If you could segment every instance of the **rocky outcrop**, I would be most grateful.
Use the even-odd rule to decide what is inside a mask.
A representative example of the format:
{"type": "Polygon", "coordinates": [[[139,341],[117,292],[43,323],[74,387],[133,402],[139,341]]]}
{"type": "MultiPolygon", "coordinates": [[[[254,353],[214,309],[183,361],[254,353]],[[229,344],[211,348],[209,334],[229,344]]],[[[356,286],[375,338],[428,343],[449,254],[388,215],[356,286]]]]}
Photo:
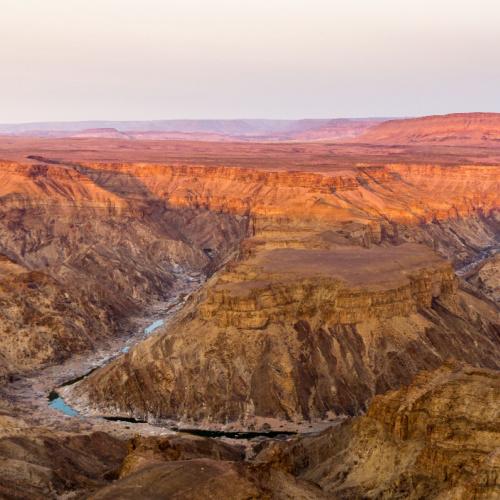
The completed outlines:
{"type": "Polygon", "coordinates": [[[477,267],[473,268],[466,276],[467,281],[483,294],[494,302],[500,305],[500,253],[498,253],[493,256],[480,263],[477,267]]]}
{"type": "Polygon", "coordinates": [[[425,247],[403,245],[398,247],[364,249],[353,247],[316,253],[309,250],[280,250],[261,252],[212,279],[207,289],[195,299],[169,331],[138,346],[127,355],[99,370],[75,386],[63,388],[65,398],[78,408],[96,414],[134,416],[144,419],[168,419],[210,427],[225,425],[248,428],[268,425],[278,429],[288,421],[316,420],[361,413],[372,396],[410,381],[419,370],[438,367],[448,356],[491,368],[497,368],[500,350],[496,309],[457,289],[457,283],[451,268],[425,247]]]}
{"type": "Polygon", "coordinates": [[[409,386],[374,399],[366,415],[348,421],[316,437],[303,438],[287,444],[276,443],[263,450],[257,458],[257,462],[270,463],[299,477],[317,483],[330,498],[406,498],[489,499],[496,498],[500,487],[499,436],[500,372],[448,364],[433,372],[422,372],[409,386]]]}
{"type": "Polygon", "coordinates": [[[28,499],[37,500],[59,498],[64,494],[80,496],[105,486],[111,480],[117,477],[121,464],[127,453],[126,443],[103,432],[85,433],[60,433],[41,428],[34,428],[18,418],[14,419],[7,416],[0,415],[0,497],[6,499],[28,499]]]}

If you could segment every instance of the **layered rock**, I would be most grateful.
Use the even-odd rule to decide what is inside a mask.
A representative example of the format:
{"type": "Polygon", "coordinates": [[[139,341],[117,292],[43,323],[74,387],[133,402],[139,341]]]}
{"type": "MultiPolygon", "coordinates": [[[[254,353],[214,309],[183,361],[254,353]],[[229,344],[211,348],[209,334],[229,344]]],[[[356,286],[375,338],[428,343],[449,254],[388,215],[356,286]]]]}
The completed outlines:
{"type": "MultiPolygon", "coordinates": [[[[436,366],[449,355],[481,365],[495,366],[498,352],[495,311],[464,293],[457,294],[452,272],[424,247],[399,245],[404,240],[422,241],[444,253],[466,248],[456,261],[468,260],[476,239],[478,247],[495,240],[498,176],[495,167],[418,165],[359,166],[329,173],[272,171],[246,168],[82,162],[67,164],[100,188],[126,202],[128,208],[154,202],[171,210],[202,210],[223,217],[248,217],[253,238],[244,243],[238,264],[212,281],[207,289],[168,333],[145,344],[93,376],[68,397],[82,407],[89,404],[95,412],[222,423],[231,421],[254,426],[259,418],[304,419],[362,411],[371,396],[408,380],[417,370],[436,366]],[[374,276],[374,260],[385,263],[374,276]],[[475,223],[462,221],[476,220],[483,233],[471,229],[475,223]],[[367,249],[352,248],[354,243],[367,249]]],[[[59,160],[48,164],[64,166],[59,160]]]]}
{"type": "Polygon", "coordinates": [[[139,345],[127,355],[99,370],[75,386],[64,388],[65,398],[84,411],[101,414],[134,416],[147,419],[171,419],[210,427],[230,424],[236,428],[269,425],[279,428],[287,421],[315,420],[356,414],[363,410],[372,396],[409,381],[419,370],[436,367],[450,357],[493,368],[497,367],[500,350],[496,309],[457,289],[456,280],[450,266],[425,247],[407,244],[398,247],[340,248],[322,251],[284,249],[260,252],[212,279],[207,289],[194,300],[168,331],[139,345]]]}
{"type": "Polygon", "coordinates": [[[408,387],[374,398],[366,415],[351,420],[316,437],[302,438],[288,444],[274,444],[263,450],[256,460],[285,470],[299,477],[317,483],[329,498],[410,498],[491,499],[497,497],[500,486],[499,435],[500,376],[498,371],[483,370],[455,364],[449,364],[433,372],[422,372],[408,387]]]}
{"type": "Polygon", "coordinates": [[[5,271],[0,274],[2,307],[1,320],[2,376],[33,369],[50,362],[60,361],[71,354],[92,348],[117,333],[118,327],[126,330],[126,319],[143,312],[145,305],[169,298],[177,281],[185,278],[186,274],[209,275],[234,251],[247,230],[246,217],[211,212],[205,209],[170,207],[162,200],[133,193],[128,195],[114,187],[101,187],[93,179],[74,167],[56,164],[27,164],[3,163],[0,170],[0,252],[6,256],[0,265],[5,271]]]}
{"type": "MultiPolygon", "coordinates": [[[[288,419],[323,418],[328,414],[356,413],[364,408],[370,396],[404,381],[421,368],[436,366],[446,355],[447,344],[440,337],[450,337],[454,357],[493,367],[496,351],[493,311],[464,294],[456,294],[451,272],[423,247],[399,245],[403,241],[421,241],[439,250],[466,247],[458,262],[468,259],[475,246],[495,240],[498,176],[496,167],[391,164],[386,166],[362,165],[318,171],[284,171],[261,168],[172,164],[167,165],[108,163],[51,159],[31,154],[31,164],[2,163],[3,187],[0,250],[28,269],[43,269],[64,285],[75,282],[91,303],[103,303],[117,320],[128,316],[148,302],[169,295],[177,269],[210,275],[237,247],[244,237],[252,235],[242,246],[238,265],[215,279],[165,341],[148,343],[130,355],[112,375],[117,392],[91,388],[94,409],[107,411],[109,402],[113,412],[159,417],[244,421],[250,425],[255,417],[277,416],[288,419]],[[419,354],[419,362],[406,362],[412,348],[419,354]],[[374,261],[384,262],[377,276],[370,271],[374,261]],[[384,358],[384,369],[377,369],[374,359],[384,358]],[[277,382],[262,390],[264,378],[277,382]],[[484,233],[474,232],[472,221],[476,221],[484,233]],[[351,378],[355,365],[361,370],[356,379],[351,378]],[[478,322],[474,311],[485,317],[478,322]],[[475,345],[467,353],[465,344],[475,345]],[[356,283],[358,269],[364,269],[356,283]],[[394,350],[394,359],[385,356],[394,350]],[[461,235],[476,233],[468,239],[461,235]]],[[[109,386],[103,375],[97,385],[109,386]]]]}
{"type": "Polygon", "coordinates": [[[498,156],[493,148],[447,148],[445,137],[442,147],[383,147],[319,144],[212,144],[112,139],[0,140],[1,156],[18,160],[0,162],[0,373],[6,382],[17,374],[92,348],[124,328],[127,318],[170,296],[177,280],[193,273],[200,279],[217,272],[200,292],[192,297],[171,325],[77,385],[61,390],[67,400],[85,412],[222,428],[307,428],[314,422],[363,413],[375,396],[367,415],[350,421],[320,436],[265,448],[254,463],[244,459],[242,448],[198,438],[136,438],[127,445],[107,435],[57,432],[18,426],[0,437],[0,496],[43,498],[65,495],[105,498],[184,496],[300,498],[433,495],[464,498],[493,496],[497,473],[493,444],[496,440],[497,374],[482,370],[449,368],[420,377],[415,385],[379,399],[378,395],[407,383],[422,369],[433,369],[449,357],[492,369],[499,368],[498,308],[484,296],[495,299],[495,261],[459,282],[450,264],[437,257],[437,252],[462,269],[498,243],[498,156]]]}

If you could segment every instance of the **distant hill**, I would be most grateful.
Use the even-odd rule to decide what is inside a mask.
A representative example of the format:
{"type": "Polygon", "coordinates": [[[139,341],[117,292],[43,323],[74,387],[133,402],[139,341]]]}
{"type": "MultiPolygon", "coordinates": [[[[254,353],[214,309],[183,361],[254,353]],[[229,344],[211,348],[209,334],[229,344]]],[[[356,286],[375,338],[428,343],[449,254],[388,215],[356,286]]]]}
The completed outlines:
{"type": "Polygon", "coordinates": [[[356,142],[383,144],[395,144],[399,145],[412,144],[432,144],[455,145],[488,146],[500,146],[500,113],[458,113],[454,114],[430,116],[418,118],[391,120],[378,124],[357,137],[356,142]]]}
{"type": "Polygon", "coordinates": [[[244,120],[169,120],[147,121],[99,121],[77,122],[46,122],[0,125],[0,134],[9,135],[39,137],[76,137],[87,138],[94,137],[128,139],[172,140],[179,139],[213,141],[306,141],[333,140],[356,137],[370,127],[384,120],[380,118],[344,119],[265,120],[254,119],[244,120]]]}
{"type": "Polygon", "coordinates": [[[387,120],[383,118],[363,118],[359,119],[332,119],[322,126],[315,128],[298,131],[288,135],[288,140],[307,141],[332,141],[357,137],[366,131],[379,124],[387,120]]]}

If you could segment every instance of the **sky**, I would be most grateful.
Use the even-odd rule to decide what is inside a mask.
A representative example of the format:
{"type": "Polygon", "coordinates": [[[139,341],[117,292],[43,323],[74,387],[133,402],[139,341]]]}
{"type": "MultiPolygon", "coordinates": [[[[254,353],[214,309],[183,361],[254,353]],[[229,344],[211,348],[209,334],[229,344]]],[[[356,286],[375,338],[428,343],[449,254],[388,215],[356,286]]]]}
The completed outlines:
{"type": "Polygon", "coordinates": [[[138,120],[188,118],[323,118],[379,116],[409,116],[475,111],[500,111],[500,0],[93,0],[0,0],[0,123],[70,120],[138,120]]]}

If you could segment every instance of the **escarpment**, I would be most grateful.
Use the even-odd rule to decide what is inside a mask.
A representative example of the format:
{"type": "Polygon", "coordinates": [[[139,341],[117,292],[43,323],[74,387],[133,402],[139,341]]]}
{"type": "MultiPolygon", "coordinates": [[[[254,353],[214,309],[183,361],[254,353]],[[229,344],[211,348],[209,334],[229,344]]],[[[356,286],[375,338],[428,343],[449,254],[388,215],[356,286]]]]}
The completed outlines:
{"type": "Polygon", "coordinates": [[[498,367],[499,347],[497,309],[458,288],[458,281],[449,265],[428,248],[456,254],[455,263],[465,262],[482,248],[495,243],[498,205],[494,192],[499,183],[496,169],[488,166],[441,167],[436,165],[369,167],[365,166],[332,175],[257,171],[224,167],[123,165],[86,163],[79,167],[100,186],[120,196],[139,196],[135,178],[150,195],[179,207],[193,206],[216,213],[247,215],[250,235],[242,245],[238,259],[219,272],[166,332],[152,338],[74,387],[64,389],[65,398],[77,407],[96,414],[134,416],[143,419],[170,419],[205,426],[231,425],[248,428],[362,413],[371,397],[408,381],[419,370],[436,367],[449,357],[492,368],[498,367]]]}

